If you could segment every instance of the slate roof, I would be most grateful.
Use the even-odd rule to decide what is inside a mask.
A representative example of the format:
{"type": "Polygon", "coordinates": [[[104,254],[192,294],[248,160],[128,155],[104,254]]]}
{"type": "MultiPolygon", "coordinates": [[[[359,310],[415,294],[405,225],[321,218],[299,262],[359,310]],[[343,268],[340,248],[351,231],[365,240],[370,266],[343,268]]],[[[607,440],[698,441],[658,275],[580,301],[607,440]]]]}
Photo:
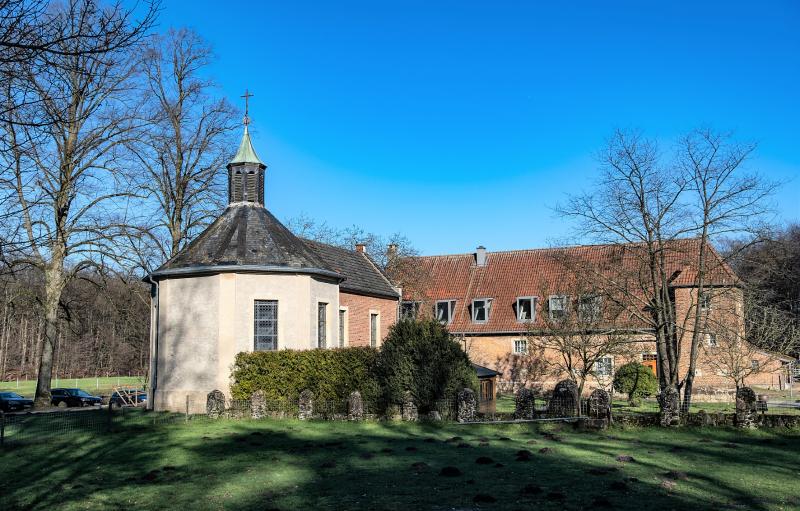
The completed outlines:
{"type": "Polygon", "coordinates": [[[358,294],[363,294],[398,299],[400,295],[393,287],[387,278],[367,254],[315,241],[303,239],[302,241],[322,258],[328,267],[344,276],[345,280],[340,283],[340,289],[358,294]]]}
{"type": "Polygon", "coordinates": [[[319,274],[341,280],[345,277],[329,267],[321,256],[293,234],[264,207],[253,203],[235,203],[229,205],[222,214],[204,232],[152,274],[152,278],[161,278],[165,276],[220,271],[282,271],[319,274]]]}
{"type": "Polygon", "coordinates": [[[316,274],[338,280],[340,290],[365,295],[399,299],[399,294],[380,270],[367,255],[359,252],[299,238],[292,233],[263,206],[252,203],[235,203],[228,206],[219,218],[186,247],[151,274],[154,279],[175,276],[224,271],[251,272],[288,272],[316,274]]]}
{"type": "MultiPolygon", "coordinates": [[[[642,251],[636,245],[584,245],[564,248],[522,250],[499,252],[488,252],[486,266],[477,266],[474,253],[451,255],[414,257],[403,261],[415,267],[416,284],[402,283],[404,300],[419,300],[430,302],[441,300],[456,300],[453,320],[448,328],[454,333],[510,333],[545,327],[543,316],[546,312],[544,303],[550,295],[566,294],[580,286],[575,272],[564,266],[563,261],[568,260],[597,272],[606,272],[612,275],[623,275],[628,271],[628,278],[636,279],[636,272],[631,270],[641,268],[642,251]],[[536,321],[532,324],[517,321],[515,308],[517,297],[538,297],[536,321]],[[492,298],[492,304],[488,321],[480,324],[471,322],[470,308],[473,298],[492,298]]],[[[666,255],[669,267],[674,268],[672,286],[688,286],[693,284],[697,272],[693,266],[700,243],[695,239],[674,241],[666,255]]],[[[707,285],[726,286],[740,286],[740,280],[712,248],[709,258],[719,264],[711,264],[707,285]]],[[[644,326],[632,323],[626,326],[633,328],[644,326]]]]}

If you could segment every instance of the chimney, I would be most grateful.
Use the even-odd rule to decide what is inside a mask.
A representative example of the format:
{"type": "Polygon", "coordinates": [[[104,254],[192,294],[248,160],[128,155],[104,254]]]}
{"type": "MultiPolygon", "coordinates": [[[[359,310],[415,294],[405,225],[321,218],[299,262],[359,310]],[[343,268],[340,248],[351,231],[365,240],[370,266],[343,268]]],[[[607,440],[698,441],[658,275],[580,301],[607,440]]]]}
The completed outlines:
{"type": "Polygon", "coordinates": [[[356,252],[361,253],[366,253],[366,245],[363,243],[357,243],[355,246],[355,248],[356,252]]]}
{"type": "Polygon", "coordinates": [[[392,260],[397,257],[398,247],[398,245],[394,243],[390,243],[387,247],[387,259],[392,260]]]}
{"type": "Polygon", "coordinates": [[[475,255],[476,263],[477,266],[481,267],[486,265],[487,257],[487,252],[485,247],[481,245],[477,247],[475,255]]]}

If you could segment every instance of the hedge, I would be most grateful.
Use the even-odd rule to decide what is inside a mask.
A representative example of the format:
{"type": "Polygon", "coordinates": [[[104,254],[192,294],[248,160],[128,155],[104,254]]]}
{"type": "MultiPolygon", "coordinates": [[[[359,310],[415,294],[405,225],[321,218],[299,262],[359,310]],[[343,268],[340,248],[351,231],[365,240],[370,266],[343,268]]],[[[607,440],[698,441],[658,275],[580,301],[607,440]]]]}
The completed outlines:
{"type": "Polygon", "coordinates": [[[309,389],[313,391],[317,400],[345,400],[354,389],[360,391],[365,401],[375,401],[379,396],[379,387],[374,372],[378,352],[375,348],[363,347],[350,347],[331,349],[264,351],[239,353],[236,358],[232,375],[234,383],[231,388],[234,399],[248,399],[257,390],[263,390],[268,400],[296,399],[302,390],[309,389]]]}

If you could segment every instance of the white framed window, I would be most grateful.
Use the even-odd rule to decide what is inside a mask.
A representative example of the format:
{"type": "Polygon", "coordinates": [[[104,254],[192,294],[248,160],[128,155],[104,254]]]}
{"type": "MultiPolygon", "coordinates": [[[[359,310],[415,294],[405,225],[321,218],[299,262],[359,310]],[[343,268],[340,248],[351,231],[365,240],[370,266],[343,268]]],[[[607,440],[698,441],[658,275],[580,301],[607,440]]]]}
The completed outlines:
{"type": "Polygon", "coordinates": [[[254,351],[263,351],[276,350],[278,345],[278,300],[254,300],[254,351]]]}
{"type": "Polygon", "coordinates": [[[714,333],[705,333],[704,336],[705,343],[707,347],[714,348],[718,346],[717,337],[718,336],[714,333]]]}
{"type": "Polygon", "coordinates": [[[456,301],[454,300],[443,300],[441,301],[437,301],[435,305],[435,311],[434,311],[436,320],[446,325],[452,322],[455,309],[456,301]]]}
{"type": "Polygon", "coordinates": [[[610,377],[613,373],[613,357],[609,356],[605,356],[598,359],[595,364],[594,368],[595,370],[595,374],[600,377],[610,377]]]}
{"type": "Polygon", "coordinates": [[[586,322],[595,322],[600,318],[601,308],[601,297],[597,295],[583,295],[579,297],[578,308],[578,316],[581,321],[586,322]]]}
{"type": "Polygon", "coordinates": [[[548,311],[550,319],[561,319],[565,317],[567,312],[567,295],[553,295],[548,298],[548,311]]]}
{"type": "Polygon", "coordinates": [[[402,301],[400,305],[400,319],[416,319],[418,316],[420,306],[420,302],[416,301],[402,301]]]}
{"type": "Polygon", "coordinates": [[[751,369],[755,371],[758,371],[760,366],[759,363],[759,361],[755,359],[752,359],[751,362],[751,369]]]}
{"type": "Polygon", "coordinates": [[[513,350],[514,354],[518,354],[523,355],[528,353],[528,343],[526,339],[521,339],[517,340],[514,340],[514,348],[513,350]]]}
{"type": "Polygon", "coordinates": [[[535,322],[536,306],[538,299],[537,297],[518,297],[516,303],[516,314],[518,322],[535,322]]]}
{"type": "Polygon", "coordinates": [[[491,304],[492,300],[488,298],[483,298],[479,299],[474,299],[472,302],[472,323],[484,323],[488,321],[490,313],[491,304]]]}
{"type": "Polygon", "coordinates": [[[347,308],[339,308],[339,347],[343,347],[346,345],[347,331],[348,331],[347,324],[347,308]]]}

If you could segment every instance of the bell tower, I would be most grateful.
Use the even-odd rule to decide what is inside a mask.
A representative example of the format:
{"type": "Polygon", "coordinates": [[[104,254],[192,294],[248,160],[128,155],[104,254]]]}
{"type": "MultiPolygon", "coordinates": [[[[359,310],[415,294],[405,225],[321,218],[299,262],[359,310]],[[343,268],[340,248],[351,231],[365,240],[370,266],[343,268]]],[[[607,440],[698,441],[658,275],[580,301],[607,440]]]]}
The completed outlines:
{"type": "Polygon", "coordinates": [[[227,165],[228,173],[228,179],[229,203],[244,202],[250,202],[264,205],[264,178],[266,166],[256,154],[252,145],[248,129],[250,122],[249,115],[249,98],[253,96],[246,90],[244,95],[246,106],[243,122],[244,126],[244,133],[238,150],[234,157],[227,165]]]}

